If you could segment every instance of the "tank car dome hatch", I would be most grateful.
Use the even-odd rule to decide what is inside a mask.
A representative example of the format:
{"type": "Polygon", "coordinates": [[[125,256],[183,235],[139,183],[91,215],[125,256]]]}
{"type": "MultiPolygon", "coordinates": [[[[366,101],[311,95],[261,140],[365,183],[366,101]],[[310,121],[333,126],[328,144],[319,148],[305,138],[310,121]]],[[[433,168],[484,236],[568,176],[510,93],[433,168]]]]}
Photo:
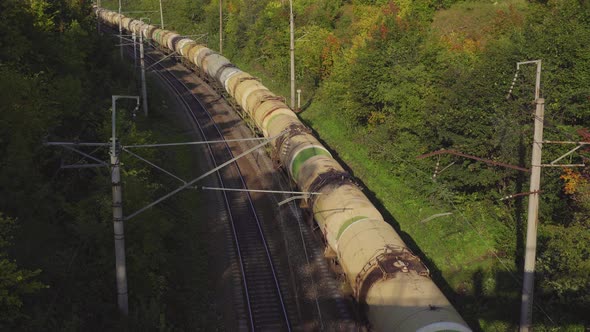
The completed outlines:
{"type": "Polygon", "coordinates": [[[220,78],[222,69],[230,65],[233,66],[229,60],[223,56],[217,53],[211,53],[203,59],[203,69],[209,76],[213,78],[219,82],[221,82],[220,78]]]}
{"type": "Polygon", "coordinates": [[[189,60],[196,66],[200,69],[202,70],[201,63],[200,65],[199,59],[199,55],[203,52],[208,52],[209,49],[206,46],[202,45],[197,45],[197,46],[190,50],[189,54],[190,58],[189,60]],[[192,57],[191,55],[192,52],[192,57]]]}
{"type": "Polygon", "coordinates": [[[235,96],[236,89],[237,87],[242,81],[247,80],[256,80],[256,78],[245,72],[240,72],[228,78],[227,83],[227,89],[228,93],[232,96],[235,96]]]}
{"type": "MultiPolygon", "coordinates": [[[[265,133],[266,137],[274,137],[281,134],[287,129],[293,126],[300,125],[297,116],[283,103],[281,103],[283,108],[277,110],[273,112],[264,119],[263,122],[267,126],[263,126],[263,133],[265,133]]],[[[275,140],[274,143],[270,143],[276,148],[280,147],[279,142],[284,141],[284,137],[279,140],[275,140]]],[[[284,155],[284,151],[279,151],[277,155],[281,156],[281,161],[284,165],[287,161],[283,159],[284,155]]]]}
{"type": "Polygon", "coordinates": [[[121,25],[124,29],[129,30],[130,30],[130,28],[129,24],[131,23],[132,19],[128,17],[125,17],[121,19],[121,25]]]}
{"type": "Polygon", "coordinates": [[[214,51],[206,47],[204,47],[199,49],[195,56],[196,61],[196,65],[203,70],[204,70],[203,66],[203,62],[204,58],[214,53],[214,51]]]}
{"type": "Polygon", "coordinates": [[[145,27],[142,31],[144,38],[149,39],[154,39],[153,36],[154,32],[158,29],[157,27],[152,25],[147,25],[149,26],[145,27]]]}
{"type": "Polygon", "coordinates": [[[249,115],[251,110],[248,106],[246,101],[249,95],[255,91],[263,89],[268,90],[256,79],[247,79],[240,82],[236,85],[235,94],[235,99],[249,115]]]}
{"type": "Polygon", "coordinates": [[[219,82],[222,83],[223,86],[226,91],[229,92],[228,87],[228,82],[229,78],[235,74],[242,73],[242,71],[238,68],[234,66],[227,66],[223,68],[222,68],[218,78],[219,82]]]}
{"type": "Polygon", "coordinates": [[[262,108],[260,106],[264,103],[268,101],[281,101],[282,97],[278,97],[273,93],[269,90],[265,88],[261,88],[250,93],[247,97],[245,105],[254,120],[258,125],[260,116],[256,116],[261,112],[257,112],[262,108]]]}
{"type": "Polygon", "coordinates": [[[163,39],[163,43],[165,47],[172,51],[175,51],[174,47],[174,43],[180,36],[178,33],[174,32],[168,31],[168,33],[164,35],[163,39]]]}
{"type": "Polygon", "coordinates": [[[169,37],[167,45],[170,50],[178,52],[177,44],[183,39],[186,38],[176,32],[169,37]]]}
{"type": "Polygon", "coordinates": [[[197,44],[196,42],[189,39],[185,39],[185,40],[179,42],[178,46],[180,54],[184,57],[187,58],[189,50],[197,44]]]}
{"type": "Polygon", "coordinates": [[[266,96],[260,100],[260,104],[254,107],[252,114],[255,122],[258,126],[262,128],[266,128],[266,122],[267,118],[281,114],[288,114],[290,110],[283,102],[282,97],[278,96],[270,97],[272,96],[266,96]],[[280,111],[283,110],[283,112],[280,111]]]}

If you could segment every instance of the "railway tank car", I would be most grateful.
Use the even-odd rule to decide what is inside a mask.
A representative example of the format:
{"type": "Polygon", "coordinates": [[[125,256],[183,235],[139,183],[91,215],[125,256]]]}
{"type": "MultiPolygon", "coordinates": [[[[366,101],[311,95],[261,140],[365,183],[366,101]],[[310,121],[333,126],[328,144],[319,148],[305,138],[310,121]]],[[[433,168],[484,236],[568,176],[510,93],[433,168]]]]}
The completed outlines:
{"type": "Polygon", "coordinates": [[[266,138],[279,136],[272,141],[274,158],[284,166],[295,183],[304,191],[322,193],[307,200],[315,219],[324,236],[328,252],[338,260],[352,288],[357,301],[365,310],[371,331],[451,331],[466,332],[471,330],[431,279],[427,267],[410,250],[344,169],[284,102],[261,83],[258,79],[236,67],[226,58],[210,49],[176,33],[134,20],[109,10],[96,8],[96,14],[100,20],[117,27],[121,23],[124,28],[153,40],[161,46],[178,53],[223,87],[251,118],[266,138]]]}

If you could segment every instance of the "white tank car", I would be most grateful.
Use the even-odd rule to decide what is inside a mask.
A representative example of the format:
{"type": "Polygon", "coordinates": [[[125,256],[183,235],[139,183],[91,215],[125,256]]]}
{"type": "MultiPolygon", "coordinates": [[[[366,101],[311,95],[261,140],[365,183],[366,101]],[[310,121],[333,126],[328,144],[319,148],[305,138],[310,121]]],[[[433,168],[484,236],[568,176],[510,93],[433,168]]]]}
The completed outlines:
{"type": "Polygon", "coordinates": [[[176,33],[149,25],[140,28],[133,20],[129,21],[122,15],[103,9],[96,9],[96,15],[102,20],[116,27],[122,19],[125,28],[146,30],[152,39],[162,46],[179,53],[213,80],[217,81],[253,120],[265,137],[272,137],[283,134],[272,142],[274,156],[287,170],[294,182],[304,191],[321,193],[310,198],[308,202],[314,217],[324,236],[327,245],[337,258],[354,292],[355,299],[365,310],[371,329],[377,331],[417,331],[421,332],[448,331],[467,332],[471,330],[431,279],[428,270],[418,257],[413,254],[392,227],[385,221],[380,213],[354,182],[351,177],[284,102],[283,98],[276,96],[256,78],[238,69],[226,58],[210,49],[176,33]]]}

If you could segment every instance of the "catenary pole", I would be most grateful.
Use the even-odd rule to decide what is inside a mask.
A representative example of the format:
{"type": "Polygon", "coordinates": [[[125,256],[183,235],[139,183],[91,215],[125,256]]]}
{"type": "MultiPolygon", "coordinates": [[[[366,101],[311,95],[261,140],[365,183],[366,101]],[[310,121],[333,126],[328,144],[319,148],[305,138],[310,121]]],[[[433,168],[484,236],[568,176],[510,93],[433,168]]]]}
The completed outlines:
{"type": "Polygon", "coordinates": [[[535,102],[536,106],[534,124],[534,137],[532,151],[530,186],[530,192],[528,205],[527,226],[525,253],[524,272],[521,305],[520,332],[525,332],[532,331],[532,315],[534,286],[537,234],[539,202],[540,181],[542,164],[542,153],[544,110],[544,99],[540,97],[541,60],[517,63],[517,70],[521,64],[535,63],[537,66],[535,92],[535,102]]]}
{"type": "Polygon", "coordinates": [[[122,195],[119,152],[119,148],[116,136],[116,101],[121,98],[130,98],[139,101],[139,97],[129,96],[112,96],[112,133],[110,153],[111,167],[112,193],[112,199],[114,234],[115,254],[115,268],[117,291],[117,301],[120,312],[126,316],[128,315],[128,295],[126,269],[125,249],[124,228],[124,222],[122,204],[122,195]]]}
{"type": "Polygon", "coordinates": [[[160,10],[161,22],[160,20],[161,25],[160,23],[162,29],[164,29],[164,22],[163,13],[162,0],[159,0],[160,10]]]}
{"type": "Polygon", "coordinates": [[[219,53],[222,54],[223,52],[223,15],[222,4],[222,0],[219,0],[219,53]]]}
{"type": "MultiPolygon", "coordinates": [[[[141,81],[142,99],[143,97],[142,105],[144,112],[144,114],[147,118],[148,114],[148,108],[147,91],[145,73],[144,49],[143,38],[143,33],[140,32],[140,38],[139,36],[140,42],[140,55],[141,77],[141,81]]],[[[143,24],[143,18],[140,18],[140,20],[143,24]]]]}
{"type": "MultiPolygon", "coordinates": [[[[98,12],[94,12],[97,14],[97,33],[100,34],[100,17],[98,17],[98,12]]],[[[97,0],[97,8],[99,9],[101,8],[101,4],[100,0],[97,0]]]]}
{"type": "Polygon", "coordinates": [[[135,32],[133,32],[132,35],[134,50],[134,71],[136,71],[137,65],[137,37],[135,32]]]}
{"type": "Polygon", "coordinates": [[[290,67],[291,89],[291,103],[290,105],[293,110],[295,107],[295,55],[294,50],[295,52],[294,39],[294,27],[293,4],[293,0],[290,0],[290,67]]]}
{"type": "MultiPolygon", "coordinates": [[[[123,20],[119,19],[119,36],[120,52],[120,56],[122,60],[123,58],[123,46],[122,27],[122,21],[123,20]]],[[[119,0],[118,14],[121,15],[122,6],[121,5],[121,0],[119,0]]]]}

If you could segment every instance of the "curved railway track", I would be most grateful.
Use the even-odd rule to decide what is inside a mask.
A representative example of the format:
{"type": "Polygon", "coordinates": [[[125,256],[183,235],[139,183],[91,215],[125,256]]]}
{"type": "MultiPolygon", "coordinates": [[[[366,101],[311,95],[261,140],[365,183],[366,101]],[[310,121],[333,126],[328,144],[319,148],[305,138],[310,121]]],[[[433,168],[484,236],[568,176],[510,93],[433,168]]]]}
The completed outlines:
{"type": "MultiPolygon", "coordinates": [[[[231,228],[231,237],[227,243],[231,248],[226,251],[235,253],[234,276],[241,276],[239,283],[242,287],[241,297],[244,299],[235,304],[238,329],[256,331],[291,331],[293,317],[289,315],[281,287],[281,279],[275,265],[260,221],[248,192],[224,192],[221,193],[225,203],[218,214],[226,219],[231,228]]],[[[158,70],[154,71],[180,98],[200,132],[202,138],[209,141],[224,140],[222,132],[213,119],[211,115],[192,92],[190,88],[162,64],[157,63],[158,70]]],[[[238,164],[235,161],[217,172],[217,179],[221,187],[246,189],[246,185],[238,164]]],[[[215,167],[233,158],[233,153],[227,143],[213,143],[208,145],[208,151],[210,159],[215,167]]],[[[156,63],[156,59],[146,53],[146,59],[148,63],[156,63]]]]}
{"type": "MultiPolygon", "coordinates": [[[[347,331],[359,331],[357,312],[353,309],[351,299],[341,292],[341,282],[336,280],[323,255],[323,247],[315,236],[299,224],[278,222],[289,229],[287,241],[283,232],[283,241],[273,238],[278,235],[271,225],[276,223],[261,222],[266,217],[256,214],[251,196],[246,192],[219,192],[211,194],[220,198],[207,200],[215,216],[212,226],[223,234],[214,247],[215,251],[226,252],[222,265],[225,270],[214,276],[228,288],[222,302],[232,300],[231,312],[227,312],[221,324],[228,330],[251,331],[290,331],[294,329],[304,331],[330,330],[347,331]],[[282,258],[284,251],[292,248],[293,242],[301,242],[289,256],[296,261],[290,262],[282,258]],[[299,284],[293,284],[294,270],[299,284]],[[309,274],[309,268],[313,268],[313,275],[309,274]]],[[[235,128],[220,128],[215,121],[220,115],[216,112],[213,116],[191,90],[195,82],[171,67],[179,64],[170,58],[153,66],[158,69],[153,71],[178,99],[203,140],[221,140],[235,128]]],[[[208,179],[214,186],[230,188],[246,188],[246,183],[237,162],[233,162],[208,179]]],[[[234,157],[227,143],[208,144],[203,153],[208,154],[212,167],[221,164],[234,157]]],[[[146,68],[161,60],[161,49],[151,44],[145,52],[146,68]]],[[[299,210],[291,206],[290,212],[282,211],[279,216],[271,214],[272,218],[283,218],[282,213],[294,213],[289,218],[303,219],[299,210]]],[[[279,202],[274,197],[271,201],[255,203],[259,207],[279,202]]],[[[130,57],[134,58],[133,47],[128,45],[124,49],[130,57]]],[[[279,187],[286,185],[274,175],[272,182],[279,187]]],[[[240,143],[240,150],[246,150],[255,144],[240,143]]],[[[102,26],[103,31],[117,34],[117,30],[102,26]]],[[[248,181],[252,186],[252,176],[248,181]]]]}

